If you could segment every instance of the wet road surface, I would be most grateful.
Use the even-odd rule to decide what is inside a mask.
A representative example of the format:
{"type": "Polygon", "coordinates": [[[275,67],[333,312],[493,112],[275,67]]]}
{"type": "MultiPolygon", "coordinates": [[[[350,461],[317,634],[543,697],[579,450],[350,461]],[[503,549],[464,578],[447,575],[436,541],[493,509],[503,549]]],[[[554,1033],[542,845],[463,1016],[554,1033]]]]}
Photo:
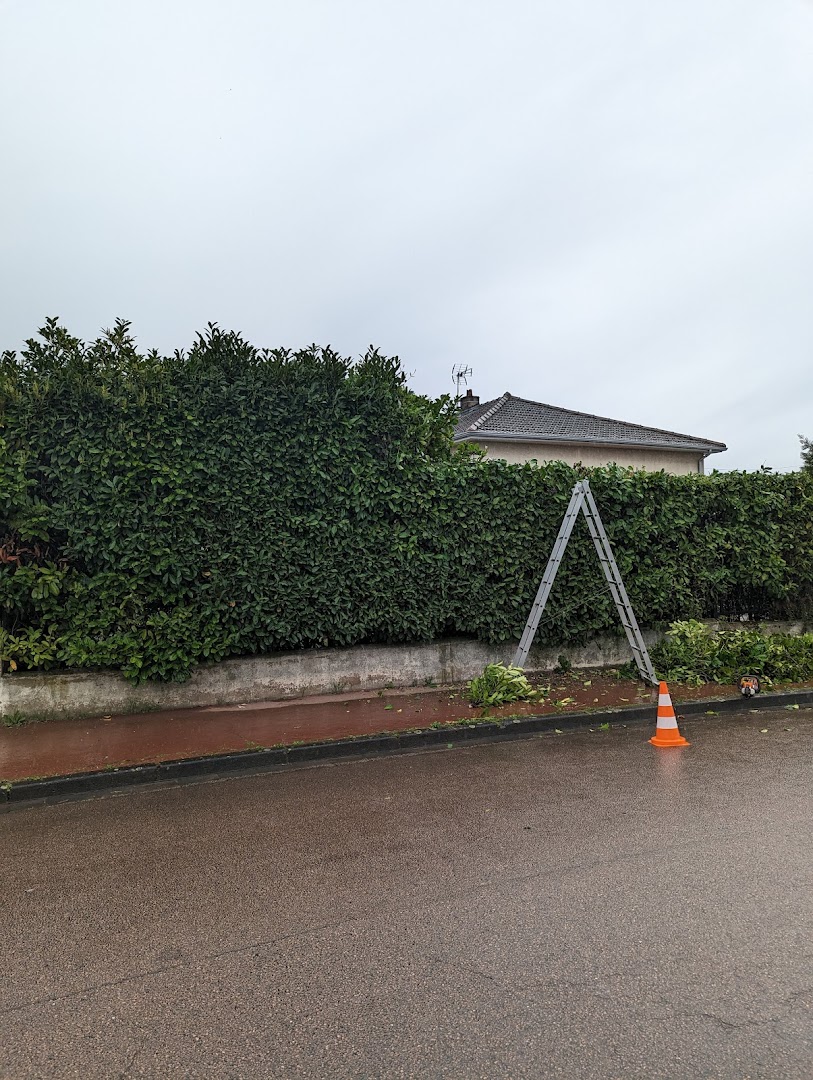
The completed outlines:
{"type": "Polygon", "coordinates": [[[0,947],[0,1077],[346,1077],[805,1078],[813,1077],[813,712],[802,709],[687,720],[682,726],[692,748],[659,752],[647,744],[643,727],[572,733],[129,791],[119,795],[18,808],[0,814],[0,871],[3,883],[0,947]]]}

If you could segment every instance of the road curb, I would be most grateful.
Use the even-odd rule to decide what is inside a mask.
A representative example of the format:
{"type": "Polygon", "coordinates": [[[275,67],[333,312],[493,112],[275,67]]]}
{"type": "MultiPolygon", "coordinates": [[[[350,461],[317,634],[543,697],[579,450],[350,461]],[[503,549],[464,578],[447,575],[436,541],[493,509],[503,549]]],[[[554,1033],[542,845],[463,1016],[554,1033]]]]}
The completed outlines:
{"type": "MultiPolygon", "coordinates": [[[[495,721],[474,720],[439,729],[429,728],[261,749],[143,764],[99,771],[28,780],[0,785],[0,803],[14,803],[109,790],[159,782],[178,782],[199,777],[283,767],[303,763],[401,752],[432,747],[451,747],[469,742],[508,739],[593,726],[603,723],[655,724],[654,704],[558,715],[533,716],[495,721]]],[[[760,695],[752,699],[708,699],[676,705],[677,717],[738,712],[746,708],[757,710],[813,703],[813,689],[760,695]]]]}

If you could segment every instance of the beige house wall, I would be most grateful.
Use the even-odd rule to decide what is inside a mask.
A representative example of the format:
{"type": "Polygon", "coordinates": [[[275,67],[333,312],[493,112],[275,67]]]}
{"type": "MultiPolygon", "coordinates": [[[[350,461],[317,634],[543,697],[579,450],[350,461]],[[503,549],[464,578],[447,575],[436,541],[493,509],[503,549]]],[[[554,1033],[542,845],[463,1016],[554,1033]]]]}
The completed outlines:
{"type": "Polygon", "coordinates": [[[696,453],[631,448],[619,449],[586,445],[542,443],[514,441],[495,441],[491,443],[469,440],[485,450],[487,457],[502,459],[512,463],[523,463],[533,460],[543,463],[551,460],[563,461],[571,465],[579,463],[591,467],[615,463],[621,466],[652,471],[664,470],[668,473],[678,475],[703,472],[703,455],[696,453]]]}

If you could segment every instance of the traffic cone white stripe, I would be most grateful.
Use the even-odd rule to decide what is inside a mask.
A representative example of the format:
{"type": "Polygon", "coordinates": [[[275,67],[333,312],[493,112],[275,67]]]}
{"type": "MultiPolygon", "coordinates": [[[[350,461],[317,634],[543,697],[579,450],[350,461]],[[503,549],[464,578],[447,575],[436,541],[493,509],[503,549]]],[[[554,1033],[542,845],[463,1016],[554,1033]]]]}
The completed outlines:
{"type": "Polygon", "coordinates": [[[676,716],[673,714],[668,716],[664,715],[659,715],[657,718],[657,727],[661,729],[674,728],[678,728],[676,716]]]}

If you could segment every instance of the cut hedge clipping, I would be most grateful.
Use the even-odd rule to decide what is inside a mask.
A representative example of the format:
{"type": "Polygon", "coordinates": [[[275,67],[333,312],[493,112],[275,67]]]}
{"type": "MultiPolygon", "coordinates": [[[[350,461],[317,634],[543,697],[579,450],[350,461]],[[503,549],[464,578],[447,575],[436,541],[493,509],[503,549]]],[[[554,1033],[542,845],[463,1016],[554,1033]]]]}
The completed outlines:
{"type": "Polygon", "coordinates": [[[482,674],[471,681],[467,693],[472,705],[484,707],[495,706],[522,700],[533,700],[542,696],[535,691],[521,668],[499,663],[486,665],[482,674]]]}

